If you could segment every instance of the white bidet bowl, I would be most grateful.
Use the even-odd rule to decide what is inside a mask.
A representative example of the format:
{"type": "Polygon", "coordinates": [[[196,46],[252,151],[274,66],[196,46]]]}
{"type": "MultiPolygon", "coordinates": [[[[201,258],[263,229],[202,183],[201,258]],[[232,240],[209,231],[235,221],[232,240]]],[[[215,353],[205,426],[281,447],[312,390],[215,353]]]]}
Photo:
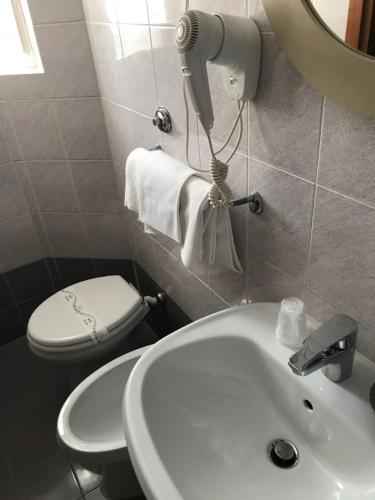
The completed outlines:
{"type": "Polygon", "coordinates": [[[107,498],[125,500],[142,494],[131,464],[124,434],[122,418],[122,403],[125,386],[132,370],[139,359],[150,347],[147,346],[128,353],[103,366],[80,383],[67,399],[60,412],[57,424],[57,431],[59,442],[66,452],[79,463],[88,468],[102,474],[101,490],[107,498]]]}

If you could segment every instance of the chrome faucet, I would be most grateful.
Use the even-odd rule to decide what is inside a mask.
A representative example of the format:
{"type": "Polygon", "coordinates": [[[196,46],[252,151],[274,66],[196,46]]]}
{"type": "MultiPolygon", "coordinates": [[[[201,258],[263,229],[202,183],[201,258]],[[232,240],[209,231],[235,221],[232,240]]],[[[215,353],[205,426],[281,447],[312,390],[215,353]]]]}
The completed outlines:
{"type": "Polygon", "coordinates": [[[322,369],[323,374],[330,380],[334,382],[341,382],[351,377],[357,338],[358,326],[356,322],[348,316],[341,314],[337,314],[324,323],[305,340],[302,349],[289,358],[289,365],[295,374],[301,376],[305,376],[318,370],[322,369]]]}

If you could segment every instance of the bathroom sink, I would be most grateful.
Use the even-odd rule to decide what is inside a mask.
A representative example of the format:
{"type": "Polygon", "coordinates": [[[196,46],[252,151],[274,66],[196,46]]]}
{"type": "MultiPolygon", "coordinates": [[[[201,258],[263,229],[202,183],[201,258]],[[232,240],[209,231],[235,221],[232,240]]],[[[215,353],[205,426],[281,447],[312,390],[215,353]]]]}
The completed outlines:
{"type": "Polygon", "coordinates": [[[370,389],[375,381],[375,366],[361,355],[356,354],[352,378],[340,384],[332,383],[319,371],[304,378],[294,375],[287,364],[293,351],[277,343],[274,334],[279,306],[275,304],[254,304],[220,312],[191,324],[159,342],[142,357],[132,372],[127,385],[123,407],[125,433],[132,462],[144,491],[149,500],[324,500],[375,500],[375,414],[369,402],[370,389]],[[272,443],[279,439],[292,443],[295,456],[287,456],[291,461],[274,463],[271,456],[272,443]]]}

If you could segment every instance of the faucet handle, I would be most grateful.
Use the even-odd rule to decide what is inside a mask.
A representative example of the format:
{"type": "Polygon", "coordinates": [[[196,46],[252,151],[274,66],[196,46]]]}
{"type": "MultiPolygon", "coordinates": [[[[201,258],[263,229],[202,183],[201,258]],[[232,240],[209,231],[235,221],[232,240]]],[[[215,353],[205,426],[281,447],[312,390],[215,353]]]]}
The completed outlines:
{"type": "MultiPolygon", "coordinates": [[[[321,325],[321,327],[314,331],[306,340],[310,339],[320,345],[322,349],[326,349],[344,341],[350,336],[356,333],[358,328],[357,322],[347,315],[343,314],[337,314],[321,325]]],[[[342,344],[341,349],[346,348],[342,344]]]]}
{"type": "Polygon", "coordinates": [[[335,363],[335,359],[347,352],[349,357],[353,358],[356,345],[357,333],[358,325],[353,319],[346,315],[342,314],[337,314],[332,317],[311,334],[304,342],[302,349],[295,353],[289,360],[289,365],[294,372],[298,374],[306,375],[316,370],[317,366],[322,367],[331,363],[335,363]]]}

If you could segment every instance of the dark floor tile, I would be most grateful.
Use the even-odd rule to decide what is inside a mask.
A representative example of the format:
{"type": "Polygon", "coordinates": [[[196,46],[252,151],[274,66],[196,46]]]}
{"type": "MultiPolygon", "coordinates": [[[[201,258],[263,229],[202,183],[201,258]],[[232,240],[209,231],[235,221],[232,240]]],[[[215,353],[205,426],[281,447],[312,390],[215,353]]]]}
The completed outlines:
{"type": "MultiPolygon", "coordinates": [[[[84,496],[85,500],[106,500],[106,499],[101,492],[99,488],[97,488],[97,489],[89,493],[84,496]]],[[[131,500],[147,500],[145,496],[140,496],[142,497],[136,497],[131,500]]]]}
{"type": "Polygon", "coordinates": [[[101,492],[99,488],[98,488],[93,491],[89,493],[84,496],[85,500],[106,500],[104,496],[101,492]]]}
{"type": "Polygon", "coordinates": [[[56,428],[57,416],[49,416],[42,419],[30,426],[25,425],[6,437],[6,443],[12,468],[16,476],[20,476],[35,467],[60,453],[60,449],[57,443],[56,436],[56,428]]]}
{"type": "Polygon", "coordinates": [[[44,259],[13,270],[6,273],[6,276],[11,290],[17,302],[22,302],[42,295],[54,289],[50,276],[45,260],[44,259]]]}
{"type": "Polygon", "coordinates": [[[71,285],[75,283],[96,277],[93,261],[90,259],[81,259],[61,258],[57,258],[56,262],[61,279],[64,287],[71,285]]]}
{"type": "Polygon", "coordinates": [[[115,275],[119,275],[129,282],[136,286],[136,281],[134,267],[133,262],[130,260],[103,259],[102,259],[94,259],[94,265],[96,270],[97,276],[115,275]]]}
{"type": "Polygon", "coordinates": [[[30,380],[35,380],[47,377],[51,377],[63,371],[63,367],[56,363],[52,363],[39,357],[32,353],[28,345],[27,338],[24,336],[0,347],[0,388],[3,381],[5,387],[17,396],[17,390],[22,387],[27,387],[30,380]],[[22,365],[22,371],[20,368],[22,365]]]}
{"type": "Polygon", "coordinates": [[[47,402],[49,411],[58,414],[62,406],[70,394],[71,390],[69,382],[69,375],[67,371],[63,371],[51,378],[43,380],[45,387],[47,402]]]}
{"type": "Polygon", "coordinates": [[[9,484],[1,484],[0,487],[0,496],[1,500],[20,500],[15,490],[15,486],[17,486],[13,483],[9,484]]]}
{"type": "Polygon", "coordinates": [[[1,495],[1,487],[7,487],[11,482],[13,478],[13,476],[12,471],[10,466],[10,462],[8,458],[7,453],[5,446],[1,443],[0,444],[0,498],[2,498],[1,495]]]}
{"type": "Polygon", "coordinates": [[[150,345],[158,341],[159,338],[150,326],[146,321],[143,321],[137,325],[132,331],[129,336],[129,341],[132,345],[134,349],[137,349],[145,346],[150,345]]]}
{"type": "Polygon", "coordinates": [[[72,472],[68,461],[64,455],[59,455],[32,470],[18,479],[17,484],[15,488],[15,492],[17,500],[77,500],[81,498],[81,494],[76,481],[72,472]]]}
{"type": "Polygon", "coordinates": [[[0,310],[8,308],[15,305],[15,303],[4,275],[0,275],[0,310]]]}
{"type": "Polygon", "coordinates": [[[12,383],[9,389],[5,387],[2,393],[2,400],[3,404],[0,413],[0,424],[1,428],[4,433],[4,439],[6,442],[9,454],[14,459],[14,446],[19,452],[19,436],[24,434],[29,435],[29,428],[49,413],[49,402],[46,383],[42,384],[37,380],[31,378],[28,382],[18,387],[14,387],[12,383]]]}
{"type": "Polygon", "coordinates": [[[30,318],[30,317],[37,307],[43,302],[50,296],[55,292],[51,292],[46,294],[45,294],[35,298],[29,300],[18,304],[18,308],[23,322],[26,327],[30,318]]]}
{"type": "Polygon", "coordinates": [[[24,324],[17,308],[13,306],[12,308],[0,311],[0,323],[1,327],[0,332],[0,345],[5,344],[22,336],[26,333],[24,324]]]}
{"type": "Polygon", "coordinates": [[[94,490],[99,487],[101,479],[100,475],[88,470],[79,464],[73,459],[69,458],[70,462],[72,468],[81,490],[82,494],[86,494],[94,490]]]}

